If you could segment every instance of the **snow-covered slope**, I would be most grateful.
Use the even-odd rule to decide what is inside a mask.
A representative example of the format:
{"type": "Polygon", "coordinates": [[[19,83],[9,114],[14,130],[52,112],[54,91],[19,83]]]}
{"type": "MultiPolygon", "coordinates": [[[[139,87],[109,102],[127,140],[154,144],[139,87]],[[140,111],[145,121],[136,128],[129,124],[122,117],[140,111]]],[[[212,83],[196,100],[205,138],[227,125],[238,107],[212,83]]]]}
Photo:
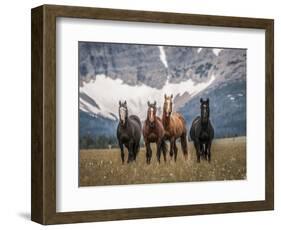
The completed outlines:
{"type": "Polygon", "coordinates": [[[176,97],[188,93],[191,97],[197,94],[209,86],[214,81],[215,77],[213,75],[209,81],[195,84],[191,79],[178,83],[171,83],[167,81],[161,89],[154,88],[146,85],[145,84],[133,86],[126,84],[121,79],[114,79],[107,77],[104,75],[98,75],[95,81],[93,80],[88,83],[86,83],[80,88],[80,92],[85,94],[94,100],[98,107],[91,104],[80,97],[80,109],[85,112],[87,112],[92,115],[97,115],[114,120],[118,117],[118,110],[119,100],[123,101],[127,99],[127,102],[130,114],[136,114],[142,119],[144,119],[146,115],[147,101],[156,101],[158,107],[162,107],[164,99],[164,94],[172,94],[176,97]]]}

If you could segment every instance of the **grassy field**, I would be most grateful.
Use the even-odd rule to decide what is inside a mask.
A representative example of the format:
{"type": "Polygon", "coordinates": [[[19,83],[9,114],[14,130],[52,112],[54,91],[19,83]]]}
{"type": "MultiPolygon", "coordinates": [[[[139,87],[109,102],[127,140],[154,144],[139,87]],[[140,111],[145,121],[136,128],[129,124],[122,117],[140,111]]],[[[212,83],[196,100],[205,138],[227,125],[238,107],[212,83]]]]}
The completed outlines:
{"type": "MultiPolygon", "coordinates": [[[[196,162],[196,155],[193,143],[189,143],[188,147],[189,151],[188,161],[185,161],[179,145],[178,158],[176,163],[168,158],[167,162],[165,163],[162,156],[160,165],[156,159],[155,143],[152,145],[153,153],[151,164],[147,166],[144,147],[139,152],[136,162],[122,165],[119,149],[107,149],[99,150],[95,149],[89,150],[80,150],[79,185],[82,186],[111,185],[158,183],[177,182],[204,181],[233,180],[246,179],[246,137],[237,137],[239,138],[218,139],[213,141],[212,150],[212,163],[202,160],[200,164],[196,162]]],[[[127,158],[127,151],[125,155],[127,158]]]]}

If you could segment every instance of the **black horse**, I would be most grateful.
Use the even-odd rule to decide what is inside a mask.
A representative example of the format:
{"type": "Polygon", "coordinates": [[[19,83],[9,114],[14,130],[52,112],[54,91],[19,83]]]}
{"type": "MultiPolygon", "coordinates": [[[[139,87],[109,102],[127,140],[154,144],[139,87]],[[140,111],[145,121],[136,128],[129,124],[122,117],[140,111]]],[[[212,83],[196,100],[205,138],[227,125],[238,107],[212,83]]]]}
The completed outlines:
{"type": "Polygon", "coordinates": [[[201,156],[209,162],[211,161],[211,147],[212,141],[214,137],[214,131],[213,127],[209,118],[210,114],[209,103],[209,97],[205,102],[201,97],[200,101],[201,105],[201,116],[196,117],[192,123],[192,125],[190,131],[190,137],[193,142],[196,149],[197,158],[197,162],[201,162],[200,161],[201,156]]]}
{"type": "Polygon", "coordinates": [[[137,116],[133,115],[128,116],[128,113],[127,102],[121,103],[121,101],[119,101],[119,121],[120,119],[117,129],[117,137],[118,141],[121,152],[122,165],[124,162],[124,144],[128,151],[128,156],[127,163],[131,162],[136,160],[137,153],[139,152],[141,135],[141,122],[139,118],[137,116]]]}

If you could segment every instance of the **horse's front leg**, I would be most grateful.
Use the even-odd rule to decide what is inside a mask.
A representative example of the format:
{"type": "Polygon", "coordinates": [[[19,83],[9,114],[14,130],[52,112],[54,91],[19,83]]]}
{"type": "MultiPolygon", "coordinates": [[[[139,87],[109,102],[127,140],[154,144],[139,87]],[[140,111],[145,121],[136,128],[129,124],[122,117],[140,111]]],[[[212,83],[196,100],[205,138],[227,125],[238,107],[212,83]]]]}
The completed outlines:
{"type": "Polygon", "coordinates": [[[128,151],[128,158],[127,163],[129,163],[134,160],[134,142],[132,141],[129,142],[128,151]]]}
{"type": "Polygon", "coordinates": [[[121,152],[121,156],[122,164],[124,164],[124,147],[123,142],[122,144],[119,140],[119,145],[121,152]]]}
{"type": "Polygon", "coordinates": [[[174,152],[174,160],[176,163],[178,150],[176,144],[176,139],[175,139],[173,144],[174,152]]]}
{"type": "Polygon", "coordinates": [[[195,140],[194,143],[196,151],[197,159],[197,163],[200,163],[201,151],[200,147],[200,143],[199,140],[195,140]]]}
{"type": "Polygon", "coordinates": [[[211,146],[212,142],[210,140],[206,145],[206,151],[207,157],[209,164],[211,161],[211,146]]]}
{"type": "Polygon", "coordinates": [[[175,138],[170,138],[170,154],[169,152],[170,156],[171,160],[172,159],[174,151],[174,147],[173,144],[174,140],[173,139],[175,138]]]}
{"type": "Polygon", "coordinates": [[[162,137],[161,144],[161,150],[163,154],[164,162],[166,162],[166,154],[167,148],[166,150],[167,146],[166,148],[166,143],[164,139],[162,137]]]}
{"type": "Polygon", "coordinates": [[[134,161],[136,161],[136,157],[138,153],[139,149],[139,143],[135,143],[134,146],[134,161]]]}
{"type": "Polygon", "coordinates": [[[202,142],[200,146],[201,152],[201,154],[205,161],[206,159],[207,161],[207,143],[202,144],[202,142]]]}
{"type": "Polygon", "coordinates": [[[157,144],[157,157],[158,163],[160,163],[161,151],[161,146],[162,142],[160,138],[159,142],[158,140],[156,144],[157,144]]]}
{"type": "Polygon", "coordinates": [[[165,164],[167,160],[166,156],[166,152],[163,151],[163,156],[165,164]]]}
{"type": "Polygon", "coordinates": [[[150,142],[148,141],[145,142],[146,148],[146,160],[147,164],[150,164],[151,159],[152,155],[152,151],[150,146],[150,142]]]}

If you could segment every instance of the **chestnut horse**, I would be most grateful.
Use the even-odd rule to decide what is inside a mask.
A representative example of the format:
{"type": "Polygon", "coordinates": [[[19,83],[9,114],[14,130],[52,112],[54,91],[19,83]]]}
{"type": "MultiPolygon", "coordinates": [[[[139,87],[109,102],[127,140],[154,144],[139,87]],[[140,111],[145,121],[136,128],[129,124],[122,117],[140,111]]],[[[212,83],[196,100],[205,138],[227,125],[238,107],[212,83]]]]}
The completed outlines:
{"type": "Polygon", "coordinates": [[[156,104],[156,100],[153,104],[148,101],[148,106],[147,117],[144,123],[143,130],[143,135],[146,148],[146,158],[147,164],[150,164],[151,159],[152,155],[152,151],[151,148],[150,143],[156,143],[157,147],[157,159],[160,164],[161,151],[162,152],[163,152],[164,161],[166,162],[166,149],[167,151],[166,144],[164,138],[165,131],[162,122],[160,118],[156,116],[156,109],[157,111],[156,104]]]}
{"type": "Polygon", "coordinates": [[[179,137],[180,138],[182,151],[186,160],[187,160],[188,152],[187,141],[186,139],[187,131],[185,119],[183,117],[180,113],[172,113],[173,101],[172,103],[173,95],[169,96],[168,97],[165,93],[164,100],[163,113],[162,120],[165,131],[165,139],[169,140],[170,142],[170,155],[171,159],[174,155],[174,161],[176,161],[177,157],[177,150],[176,141],[179,137]]]}

